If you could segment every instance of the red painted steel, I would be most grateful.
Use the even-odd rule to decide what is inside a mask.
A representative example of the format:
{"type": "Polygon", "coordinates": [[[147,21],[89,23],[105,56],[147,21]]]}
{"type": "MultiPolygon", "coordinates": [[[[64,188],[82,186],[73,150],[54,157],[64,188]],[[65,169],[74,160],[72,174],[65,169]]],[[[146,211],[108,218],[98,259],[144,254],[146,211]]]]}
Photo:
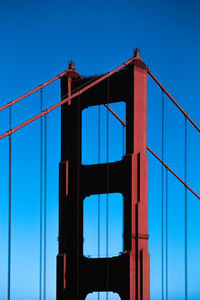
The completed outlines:
{"type": "MultiPolygon", "coordinates": [[[[93,82],[89,84],[85,87],[74,93],[70,96],[65,98],[61,101],[49,108],[43,111],[42,113],[38,114],[37,115],[22,123],[14,128],[10,130],[9,130],[1,135],[0,136],[0,140],[12,134],[18,130],[29,124],[43,116],[54,110],[59,107],[68,102],[71,102],[71,100],[82,94],[88,90],[112,75],[120,70],[126,66],[127,66],[132,62],[133,62],[135,58],[132,58],[130,59],[117,68],[103,76],[93,82]]],[[[67,69],[66,73],[68,71],[67,69]]]]}
{"type": "MultiPolygon", "coordinates": [[[[161,160],[158,155],[153,152],[153,150],[152,150],[147,146],[146,146],[148,151],[162,163],[176,178],[186,187],[200,200],[200,196],[186,183],[171,169],[168,165],[161,160]]],[[[115,119],[118,119],[124,127],[126,127],[126,123],[112,110],[109,106],[105,104],[106,108],[108,108],[112,114],[117,118],[115,119]]]]}
{"type": "MultiPolygon", "coordinates": [[[[189,189],[200,201],[200,196],[186,183],[170,168],[167,164],[163,162],[161,158],[147,146],[146,145],[147,150],[168,169],[182,184],[189,189]]],[[[122,125],[126,127],[126,124],[113,110],[111,111],[114,116],[122,123],[122,125]]],[[[105,106],[109,109],[109,108],[106,104],[105,106]]]]}
{"type": "Polygon", "coordinates": [[[148,68],[147,71],[148,69],[148,73],[160,87],[164,92],[176,106],[184,115],[192,124],[200,133],[200,129],[199,127],[191,118],[182,108],[177,102],[169,93],[166,89],[158,80],[148,68]]]}
{"type": "MultiPolygon", "coordinates": [[[[168,165],[161,160],[158,155],[153,152],[153,150],[152,150],[147,146],[146,145],[147,150],[156,158],[173,174],[184,186],[188,188],[200,201],[200,196],[186,183],[171,169],[168,165]]],[[[126,123],[112,110],[111,112],[122,124],[122,125],[126,127],[126,123]]],[[[109,105],[105,105],[109,110],[110,110],[108,106],[109,105]]]]}
{"type": "Polygon", "coordinates": [[[117,120],[121,122],[122,125],[126,127],[126,123],[111,109],[107,104],[104,104],[105,107],[114,115],[117,120]]]}
{"type": "Polygon", "coordinates": [[[200,196],[186,183],[170,168],[167,164],[163,162],[159,156],[152,151],[154,150],[152,150],[147,146],[148,151],[161,163],[177,178],[184,186],[188,189],[200,200],[200,196]]]}
{"type": "Polygon", "coordinates": [[[1,107],[0,106],[0,111],[1,111],[9,107],[10,107],[16,103],[31,95],[39,90],[40,90],[46,86],[50,84],[58,79],[62,78],[64,76],[67,74],[68,70],[67,70],[63,72],[46,82],[45,83],[40,85],[36,88],[30,91],[16,99],[12,101],[1,107]]]}
{"type": "MultiPolygon", "coordinates": [[[[133,78],[134,83],[133,90],[133,139],[132,170],[132,249],[130,253],[130,300],[150,300],[150,257],[148,251],[148,162],[146,152],[147,126],[147,69],[143,62],[139,57],[139,53],[137,52],[136,56],[138,60],[134,66],[133,73],[134,71],[133,78]]],[[[127,121],[127,136],[128,134],[128,119],[127,121]]]]}
{"type": "Polygon", "coordinates": [[[134,59],[129,60],[129,63],[124,65],[88,84],[89,79],[80,78],[76,80],[63,77],[61,84],[62,97],[71,90],[77,89],[83,84],[87,84],[84,88],[64,100],[70,105],[62,106],[61,115],[61,146],[60,180],[59,221],[59,250],[57,270],[57,300],[64,300],[72,299],[83,300],[91,291],[113,291],[118,293],[122,299],[131,300],[150,300],[150,260],[148,250],[148,174],[146,147],[147,78],[147,68],[139,56],[139,52],[136,50],[134,59]],[[83,256],[83,201],[87,195],[108,193],[122,193],[124,197],[124,243],[123,252],[117,257],[90,259],[83,256]],[[87,166],[81,165],[81,111],[86,107],[103,104],[126,128],[126,154],[121,161],[112,163],[87,166]],[[124,101],[126,105],[126,123],[122,121],[112,109],[107,105],[108,82],[102,81],[110,76],[109,85],[109,96],[112,102],[124,101]],[[65,269],[63,265],[64,261],[60,259],[65,253],[67,260],[65,269]],[[63,285],[63,270],[66,270],[66,286],[63,285]],[[69,102],[74,96],[76,101],[69,102]],[[122,70],[124,66],[130,64],[126,69],[122,70]],[[101,81],[101,85],[95,86],[101,81]],[[108,167],[109,169],[109,181],[108,178],[108,167]],[[68,192],[66,196],[66,186],[68,192]]]}

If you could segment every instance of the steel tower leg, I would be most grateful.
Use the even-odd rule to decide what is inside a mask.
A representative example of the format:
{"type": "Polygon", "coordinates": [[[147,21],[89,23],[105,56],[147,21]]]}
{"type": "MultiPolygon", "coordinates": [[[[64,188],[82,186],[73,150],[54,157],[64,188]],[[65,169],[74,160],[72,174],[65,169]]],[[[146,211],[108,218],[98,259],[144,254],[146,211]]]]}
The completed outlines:
{"type": "MultiPolygon", "coordinates": [[[[108,83],[106,80],[100,83],[62,107],[61,112],[61,148],[59,214],[59,253],[57,257],[57,300],[82,300],[90,293],[94,291],[112,291],[118,293],[122,300],[150,300],[150,259],[148,251],[148,165],[146,153],[147,101],[147,68],[139,56],[139,52],[135,50],[135,59],[131,65],[111,76],[109,80],[109,103],[124,101],[126,105],[126,153],[122,160],[109,164],[109,193],[117,192],[122,194],[124,198],[124,252],[117,257],[88,259],[83,254],[83,202],[85,197],[94,194],[102,194],[107,192],[107,164],[87,165],[81,165],[81,122],[82,110],[90,106],[106,104],[108,83]]],[[[82,78],[75,70],[73,64],[71,64],[67,75],[61,79],[61,91],[62,97],[77,88],[89,82],[92,78],[82,78]]]]}

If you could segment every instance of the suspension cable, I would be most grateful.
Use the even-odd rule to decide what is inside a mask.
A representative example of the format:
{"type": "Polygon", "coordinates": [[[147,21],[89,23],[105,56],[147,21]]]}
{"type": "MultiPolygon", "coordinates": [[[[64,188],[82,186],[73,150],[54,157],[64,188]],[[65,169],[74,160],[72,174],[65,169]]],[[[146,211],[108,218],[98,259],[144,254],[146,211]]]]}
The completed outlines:
{"type": "MultiPolygon", "coordinates": [[[[124,200],[123,198],[122,211],[122,253],[124,250],[124,200]]],[[[126,126],[122,125],[122,158],[124,157],[125,153],[124,145],[125,141],[125,127],[126,126]]]]}
{"type": "MultiPolygon", "coordinates": [[[[187,280],[188,274],[187,276],[188,271],[187,264],[187,188],[185,185],[185,300],[189,299],[188,298],[188,285],[187,280]]],[[[187,119],[185,116],[185,182],[187,185],[187,119]]]]}
{"type": "Polygon", "coordinates": [[[21,96],[1,107],[0,106],[0,111],[1,111],[7,108],[12,106],[16,103],[24,99],[33,94],[39,90],[43,89],[46,86],[52,83],[58,79],[62,78],[64,76],[68,73],[68,70],[67,70],[63,72],[53,78],[42,84],[32,90],[21,96]]]}
{"type": "MultiPolygon", "coordinates": [[[[106,281],[107,285],[106,292],[106,300],[108,300],[108,296],[109,278],[109,267],[108,263],[109,247],[109,111],[107,108],[107,186],[106,203],[106,255],[107,259],[106,270],[106,276],[107,280],[106,281]]],[[[107,82],[108,86],[108,92],[107,90],[108,103],[109,105],[109,77],[107,82]]]]}
{"type": "MultiPolygon", "coordinates": [[[[36,88],[27,93],[20,97],[12,101],[1,107],[0,106],[0,111],[1,111],[9,107],[10,107],[21,100],[29,96],[39,90],[53,82],[58,79],[63,77],[64,76],[68,73],[68,70],[65,70],[65,71],[61,73],[52,79],[43,84],[40,85],[36,88]]],[[[135,60],[138,59],[134,57],[130,59],[123,63],[118,67],[112,71],[107,73],[90,84],[89,83],[89,88],[99,83],[109,77],[123,68],[127,66],[135,60]]],[[[83,89],[84,91],[88,89],[87,86],[84,88],[83,89]]],[[[71,100],[73,98],[72,96],[71,100]]]]}
{"type": "Polygon", "coordinates": [[[200,200],[200,196],[186,183],[169,167],[166,163],[162,161],[156,153],[147,146],[147,150],[161,163],[164,164],[164,165],[170,172],[171,173],[191,192],[200,200]]]}
{"type": "MultiPolygon", "coordinates": [[[[12,151],[11,144],[11,136],[9,136],[9,200],[8,217],[8,300],[10,300],[11,282],[11,191],[11,175],[12,167],[11,162],[12,164],[11,149],[12,151]]],[[[9,113],[9,126],[11,130],[12,120],[12,110],[10,106],[9,113]]]]}
{"type": "Polygon", "coordinates": [[[153,79],[160,87],[163,91],[175,105],[183,114],[191,123],[200,133],[200,128],[191,118],[182,108],[177,102],[169,93],[166,89],[158,80],[148,68],[147,69],[148,74],[153,78],[153,79]]]}
{"type": "Polygon", "coordinates": [[[80,133],[81,127],[80,120],[81,118],[80,113],[81,115],[80,106],[80,95],[78,96],[77,111],[78,109],[77,114],[78,115],[77,122],[78,133],[77,134],[77,143],[78,147],[77,156],[78,154],[77,160],[78,164],[77,173],[78,182],[77,191],[77,267],[76,265],[77,271],[77,300],[81,299],[80,298],[79,292],[80,288],[79,277],[80,279],[80,271],[79,267],[80,259],[80,219],[80,166],[81,162],[80,160],[81,154],[80,149],[81,151],[81,131],[80,133]]]}
{"type": "MultiPolygon", "coordinates": [[[[48,85],[57,80],[65,76],[68,72],[68,70],[65,70],[65,71],[56,76],[55,77],[40,85],[36,88],[27,93],[12,101],[1,107],[0,106],[0,111],[12,106],[16,103],[29,96],[48,85]]],[[[147,70],[148,73],[153,79],[161,88],[164,92],[177,107],[186,117],[193,125],[200,133],[200,129],[198,126],[190,117],[181,107],[169,93],[165,88],[152,73],[148,67],[147,70]]],[[[97,84],[108,77],[109,76],[111,76],[118,71],[127,66],[135,60],[138,59],[134,57],[125,62],[117,68],[112,71],[107,73],[107,74],[102,76],[93,82],[91,83],[97,84]]]]}
{"type": "Polygon", "coordinates": [[[27,125],[40,118],[41,117],[46,115],[57,108],[70,101],[88,90],[94,86],[98,84],[106,79],[110,77],[115,73],[127,66],[135,60],[136,58],[133,57],[112,71],[106,74],[82,88],[75,92],[70,96],[68,96],[61,101],[45,110],[41,113],[40,113],[35,116],[24,122],[12,129],[0,135],[0,140],[10,135],[27,125]]]}
{"type": "Polygon", "coordinates": [[[104,105],[114,116],[123,126],[126,126],[126,123],[112,110],[109,105],[105,104],[104,105]]]}
{"type": "MultiPolygon", "coordinates": [[[[42,226],[42,219],[43,213],[42,215],[43,203],[43,117],[41,117],[40,122],[40,251],[39,274],[39,300],[43,299],[42,298],[42,233],[43,235],[42,226]]],[[[41,111],[42,113],[43,105],[43,89],[41,89],[40,92],[40,98],[41,111]]]]}
{"type": "Polygon", "coordinates": [[[126,124],[122,126],[122,156],[126,155],[125,154],[125,144],[124,146],[125,142],[125,128],[126,124]]]}
{"type": "MultiPolygon", "coordinates": [[[[161,213],[161,270],[162,278],[161,283],[162,289],[161,287],[162,295],[162,300],[164,300],[164,166],[162,163],[162,195],[161,200],[162,198],[161,213]]],[[[164,161],[164,93],[162,90],[162,161],[164,161]]]]}
{"type": "MultiPolygon", "coordinates": [[[[92,87],[98,84],[107,78],[112,76],[115,73],[119,71],[130,64],[135,60],[138,58],[133,57],[127,61],[122,64],[118,67],[112,71],[107,73],[99,78],[93,81],[76,92],[72,93],[74,94],[70,96],[68,96],[61,101],[47,109],[41,113],[35,116],[24,122],[12,129],[0,135],[0,140],[7,136],[11,135],[11,134],[32,122],[36,120],[42,116],[47,114],[53,110],[77,97],[78,95],[83,93],[92,87]]],[[[161,88],[164,92],[172,101],[200,133],[200,129],[198,126],[181,107],[168,92],[164,87],[156,78],[151,71],[147,68],[148,73],[161,88]]],[[[35,91],[43,88],[43,87],[59,78],[60,78],[67,74],[68,70],[66,70],[48,82],[45,83],[41,85],[37,88],[17,99],[0,108],[0,111],[6,108],[11,106],[15,103],[28,96],[35,92],[35,91]]]]}
{"type": "MultiPolygon", "coordinates": [[[[101,131],[100,125],[101,127],[101,107],[99,104],[98,109],[98,164],[100,164],[100,151],[101,141],[100,137],[101,131]]],[[[100,193],[98,196],[98,259],[100,256],[100,193]]]]}
{"type": "MultiPolygon", "coordinates": [[[[11,134],[30,123],[44,115],[45,117],[45,175],[46,173],[46,115],[53,110],[76,97],[98,83],[109,77],[122,68],[126,66],[135,59],[131,59],[111,72],[99,78],[87,86],[75,93],[71,96],[66,98],[55,105],[44,111],[34,117],[12,129],[11,128],[11,116],[10,119],[10,127],[9,131],[1,135],[0,139],[4,138],[5,136],[9,136],[9,267],[8,278],[9,276],[8,289],[8,299],[10,299],[10,265],[11,261],[10,257],[11,247],[11,194],[11,134]]],[[[163,94],[165,93],[179,109],[183,113],[185,117],[185,182],[178,177],[164,162],[164,157],[162,155],[162,162],[170,172],[176,176],[185,186],[185,296],[187,300],[187,189],[189,189],[196,197],[200,199],[200,198],[187,184],[187,120],[189,120],[200,133],[200,129],[188,115],[157,80],[150,70],[147,71],[151,76],[158,84],[162,88],[163,94]]],[[[10,108],[10,117],[11,115],[11,106],[15,103],[21,100],[35,92],[35,91],[40,90],[46,85],[61,77],[61,74],[66,75],[67,70],[48,82],[42,85],[21,97],[15,100],[0,108],[0,111],[8,107],[10,108]]],[[[46,209],[46,174],[45,176],[45,211],[46,209]]],[[[46,215],[45,218],[45,227],[44,225],[45,233],[44,235],[45,239],[46,244],[46,215]]],[[[46,279],[46,269],[44,274],[44,284],[46,279]]],[[[44,251],[45,257],[46,255],[46,245],[44,245],[45,250],[44,251]]],[[[46,257],[44,258],[45,265],[45,269],[46,267],[46,257]]],[[[147,147],[148,150],[153,154],[152,150],[147,147]]],[[[107,204],[107,214],[108,212],[108,202],[107,204]]],[[[107,227],[108,225],[108,219],[107,221],[107,227]]],[[[107,234],[107,240],[108,238],[108,232],[107,234]]],[[[107,137],[108,140],[108,134],[107,137]]],[[[45,290],[44,293],[45,296],[45,290]]]]}
{"type": "Polygon", "coordinates": [[[43,300],[46,300],[46,249],[47,231],[47,116],[45,116],[44,121],[44,160],[44,274],[43,281],[44,279],[43,296],[43,300]]]}
{"type": "MultiPolygon", "coordinates": [[[[100,139],[101,130],[100,125],[101,127],[101,107],[99,104],[98,109],[98,164],[100,164],[100,159],[101,159],[100,155],[101,137],[100,139]]],[[[98,258],[100,258],[100,194],[98,194],[98,258]]],[[[100,300],[100,294],[98,291],[98,300],[100,300]]]]}
{"type": "Polygon", "coordinates": [[[168,170],[166,167],[166,300],[168,300],[168,170]]]}

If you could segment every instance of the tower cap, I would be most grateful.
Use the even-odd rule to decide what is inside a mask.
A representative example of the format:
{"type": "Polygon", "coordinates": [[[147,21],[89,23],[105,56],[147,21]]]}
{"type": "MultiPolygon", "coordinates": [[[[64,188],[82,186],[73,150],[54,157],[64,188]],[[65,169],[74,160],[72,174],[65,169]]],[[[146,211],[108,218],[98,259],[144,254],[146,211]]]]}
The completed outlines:
{"type": "Polygon", "coordinates": [[[75,66],[74,67],[75,63],[74,65],[74,61],[71,60],[69,63],[69,69],[71,69],[75,70],[75,66]]]}
{"type": "Polygon", "coordinates": [[[140,49],[139,48],[135,48],[134,51],[134,57],[140,58],[140,49]]]}

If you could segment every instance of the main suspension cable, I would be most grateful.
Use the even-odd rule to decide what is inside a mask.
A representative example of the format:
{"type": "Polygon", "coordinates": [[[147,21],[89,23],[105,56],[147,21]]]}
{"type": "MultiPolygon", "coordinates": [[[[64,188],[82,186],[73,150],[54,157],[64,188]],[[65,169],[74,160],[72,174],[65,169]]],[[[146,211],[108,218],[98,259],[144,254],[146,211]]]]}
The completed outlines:
{"type": "Polygon", "coordinates": [[[178,180],[191,192],[200,200],[200,196],[186,183],[169,167],[166,163],[162,161],[156,153],[147,146],[147,150],[161,163],[164,164],[164,165],[178,180]]]}
{"type": "Polygon", "coordinates": [[[65,70],[65,71],[61,73],[53,78],[42,84],[30,91],[19,97],[12,101],[1,107],[0,106],[0,111],[1,111],[7,108],[12,106],[16,103],[24,99],[33,94],[39,90],[43,89],[46,86],[50,84],[58,79],[62,78],[64,76],[68,73],[68,70],[65,70]]]}
{"type": "Polygon", "coordinates": [[[126,123],[112,110],[109,105],[105,104],[104,105],[113,115],[123,126],[126,126],[126,123]]]}
{"type": "Polygon", "coordinates": [[[106,74],[77,91],[72,94],[73,95],[68,96],[56,104],[43,111],[43,112],[38,114],[35,116],[24,122],[12,129],[0,135],[0,140],[10,135],[27,125],[40,118],[41,117],[46,115],[57,108],[70,101],[88,90],[94,86],[98,84],[106,79],[110,77],[115,73],[127,66],[135,60],[135,58],[132,58],[127,61],[112,71],[106,74]]]}
{"type": "Polygon", "coordinates": [[[191,123],[198,131],[199,132],[200,132],[200,128],[191,118],[183,109],[177,102],[169,93],[166,89],[158,80],[148,68],[147,69],[148,73],[153,79],[160,87],[163,91],[175,105],[183,114],[191,123]]]}
{"type": "MultiPolygon", "coordinates": [[[[61,73],[52,79],[43,84],[40,85],[36,88],[27,93],[20,97],[12,101],[1,107],[0,106],[0,111],[1,111],[9,107],[10,107],[21,100],[31,95],[37,91],[41,89],[58,79],[63,77],[64,76],[68,73],[68,70],[65,70],[65,71],[61,73]]],[[[97,84],[102,81],[111,76],[115,73],[128,65],[133,62],[137,58],[133,57],[122,64],[118,67],[112,71],[107,73],[90,84],[89,83],[89,88],[97,84]]],[[[84,91],[88,89],[87,86],[82,89],[84,91]]],[[[72,96],[71,100],[73,98],[72,96]]]]}

